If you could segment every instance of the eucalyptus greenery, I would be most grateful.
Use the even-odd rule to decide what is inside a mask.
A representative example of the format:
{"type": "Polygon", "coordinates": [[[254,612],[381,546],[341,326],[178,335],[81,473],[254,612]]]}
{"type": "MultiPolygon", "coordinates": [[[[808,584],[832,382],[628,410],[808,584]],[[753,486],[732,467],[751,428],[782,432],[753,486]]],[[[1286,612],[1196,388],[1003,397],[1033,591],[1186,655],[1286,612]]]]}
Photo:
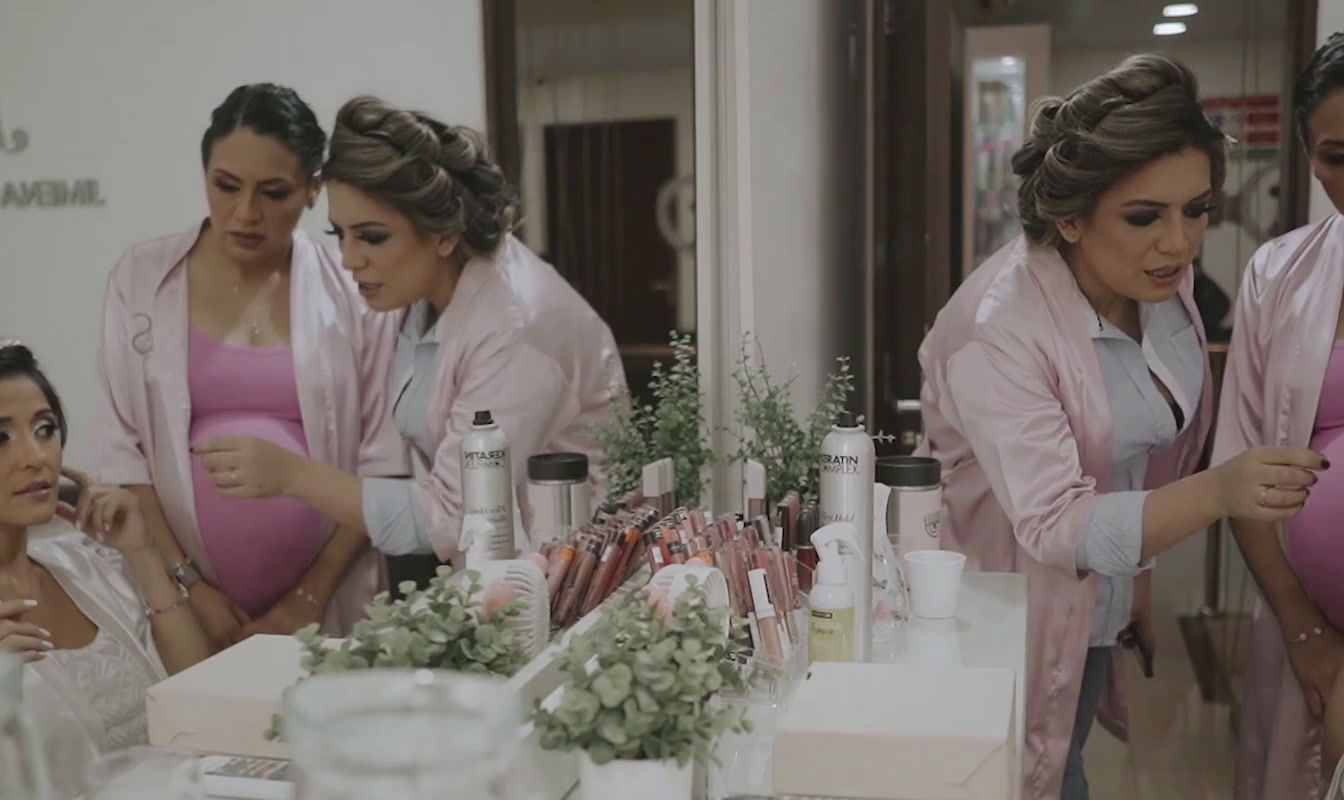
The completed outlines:
{"type": "Polygon", "coordinates": [[[714,454],[708,445],[708,427],[705,415],[692,336],[674,333],[669,340],[674,354],[671,366],[665,368],[661,361],[654,364],[650,385],[655,402],[648,404],[632,400],[627,404],[620,404],[611,423],[594,431],[597,441],[604,448],[609,497],[618,497],[640,487],[643,466],[657,460],[670,457],[675,464],[677,501],[687,505],[697,505],[702,492],[701,473],[704,466],[712,462],[714,454]]]}
{"type": "Polygon", "coordinates": [[[733,646],[727,627],[728,609],[708,609],[705,590],[690,578],[666,620],[643,592],[609,609],[589,634],[574,639],[560,661],[566,680],[560,701],[552,712],[539,704],[533,717],[544,749],[563,751],[581,749],[598,765],[617,760],[675,760],[683,766],[691,759],[708,759],[719,736],[726,732],[745,732],[750,729],[741,711],[721,703],[719,692],[741,692],[745,682],[732,660],[733,646]]]}
{"type": "MultiPolygon", "coordinates": [[[[521,615],[521,607],[516,601],[496,611],[486,620],[479,611],[482,588],[479,573],[467,571],[465,585],[453,577],[451,567],[441,566],[426,588],[419,591],[410,580],[399,586],[404,597],[392,602],[386,592],[376,595],[368,606],[365,619],[355,624],[350,636],[332,648],[314,623],[294,634],[303,646],[301,668],[306,676],[373,668],[422,668],[512,676],[529,661],[522,640],[508,621],[521,615]]],[[[278,716],[265,736],[272,740],[280,735],[278,716]]]]}
{"type": "Polygon", "coordinates": [[[804,502],[816,502],[819,494],[819,454],[822,442],[833,426],[839,414],[847,409],[854,387],[854,377],[847,357],[837,357],[837,371],[828,375],[819,404],[801,420],[796,415],[790,392],[797,376],[792,373],[781,382],[771,377],[760,345],[749,338],[745,341],[733,376],[739,390],[740,400],[737,417],[740,446],[733,460],[753,459],[764,464],[767,475],[767,497],[774,501],[782,499],[789,491],[798,490],[804,502]],[[756,358],[750,358],[750,347],[755,344],[756,358]]]}

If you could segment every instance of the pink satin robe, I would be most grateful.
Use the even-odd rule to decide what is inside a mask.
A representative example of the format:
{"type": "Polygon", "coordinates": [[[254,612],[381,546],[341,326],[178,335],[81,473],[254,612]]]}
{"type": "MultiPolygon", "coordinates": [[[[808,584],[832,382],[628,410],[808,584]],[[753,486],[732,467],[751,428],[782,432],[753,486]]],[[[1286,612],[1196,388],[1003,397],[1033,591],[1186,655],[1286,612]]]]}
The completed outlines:
{"type": "MultiPolygon", "coordinates": [[[[106,292],[97,369],[98,386],[93,473],[96,481],[116,485],[153,484],[168,522],[185,554],[196,563],[207,580],[214,581],[213,567],[201,541],[196,517],[188,437],[191,413],[187,376],[188,300],[185,258],[203,228],[197,225],[186,232],[132,246],[112,270],[106,292]]],[[[396,316],[368,311],[351,278],[332,254],[301,231],[294,231],[291,266],[290,333],[305,434],[311,460],[368,476],[409,475],[405,446],[392,422],[387,381],[395,339],[396,316]]],[[[352,565],[327,608],[323,629],[333,634],[346,634],[375,592],[386,587],[382,556],[371,550],[352,565]]]]}
{"type": "MultiPolygon", "coordinates": [[[[1236,307],[1231,348],[1224,378],[1212,464],[1221,464],[1252,446],[1309,447],[1318,404],[1334,339],[1344,287],[1344,217],[1335,214],[1327,220],[1292,231],[1259,247],[1245,271],[1236,307]]],[[[1324,788],[1320,779],[1319,726],[1312,721],[1299,685],[1288,661],[1286,647],[1278,622],[1262,599],[1257,598],[1252,618],[1252,631],[1245,676],[1246,693],[1239,737],[1236,797],[1240,800],[1277,800],[1281,798],[1319,798],[1324,788]]],[[[1283,527],[1278,537],[1287,554],[1283,527]]]]}
{"type": "MultiPolygon", "coordinates": [[[[614,403],[623,402],[627,388],[617,345],[608,326],[555,269],[510,235],[492,258],[473,259],[463,270],[450,303],[434,325],[438,343],[434,389],[427,409],[429,437],[436,444],[432,460],[412,447],[414,474],[413,503],[418,522],[442,560],[457,557],[462,517],[460,442],[476,411],[489,409],[509,442],[517,499],[525,499],[526,463],[528,456],[548,452],[575,452],[589,456],[595,506],[600,500],[602,452],[593,435],[594,428],[610,422],[614,403]]],[[[411,378],[407,374],[397,388],[398,395],[411,378]]]]}
{"type": "MultiPolygon", "coordinates": [[[[943,477],[943,547],[966,553],[970,570],[1017,572],[1029,577],[1027,710],[1022,797],[1027,800],[1058,798],[1075,718],[1099,577],[1076,571],[1076,552],[1098,496],[1109,490],[1113,460],[1111,414],[1091,332],[1097,323],[1095,314],[1058,252],[1017,238],[979,267],[950,299],[921,347],[919,356],[924,375],[922,406],[926,437],[919,453],[940,459],[943,477]]],[[[1151,457],[1146,484],[1157,487],[1195,471],[1209,427],[1212,383],[1207,371],[1196,419],[1171,447],[1151,457]]],[[[1098,719],[1122,738],[1128,728],[1117,683],[1118,659],[1098,719]]],[[[1192,295],[1193,276],[1189,273],[1178,291],[1204,345],[1204,331],[1192,295]]]]}

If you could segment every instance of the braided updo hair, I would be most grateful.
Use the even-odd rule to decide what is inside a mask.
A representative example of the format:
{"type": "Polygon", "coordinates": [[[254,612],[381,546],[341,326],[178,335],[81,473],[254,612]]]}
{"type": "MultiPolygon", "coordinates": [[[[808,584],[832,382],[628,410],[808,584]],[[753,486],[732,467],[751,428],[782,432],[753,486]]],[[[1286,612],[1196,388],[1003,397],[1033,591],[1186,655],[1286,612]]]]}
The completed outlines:
{"type": "Polygon", "coordinates": [[[1057,247],[1063,243],[1056,223],[1089,217],[1100,195],[1125,176],[1155,159],[1194,147],[1209,156],[1213,193],[1220,191],[1225,177],[1225,138],[1204,113],[1198,101],[1196,78],[1186,66],[1160,55],[1146,54],[1130,57],[1118,67],[1075,89],[1067,98],[1044,98],[1033,107],[1034,119],[1028,141],[1012,158],[1013,173],[1019,177],[1018,212],[1024,232],[1035,243],[1057,247]]]}
{"type": "Polygon", "coordinates": [[[337,180],[380,198],[408,217],[417,229],[429,234],[460,237],[459,244],[467,256],[486,256],[494,252],[516,224],[519,212],[519,196],[487,153],[482,134],[470,128],[448,125],[424,113],[399,108],[373,96],[359,96],[344,104],[337,115],[327,160],[322,169],[323,180],[337,180]]]}

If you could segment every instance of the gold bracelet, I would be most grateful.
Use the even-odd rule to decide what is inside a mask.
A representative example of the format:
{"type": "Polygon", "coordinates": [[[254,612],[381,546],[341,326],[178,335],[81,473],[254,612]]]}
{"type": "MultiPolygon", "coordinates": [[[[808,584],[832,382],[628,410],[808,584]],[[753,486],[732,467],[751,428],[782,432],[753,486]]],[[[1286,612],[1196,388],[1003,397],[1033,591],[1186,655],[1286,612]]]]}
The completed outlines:
{"type": "Polygon", "coordinates": [[[1309,632],[1300,633],[1287,640],[1291,644],[1299,644],[1304,643],[1313,638],[1323,635],[1324,631],[1322,627],[1317,626],[1312,628],[1309,632]]]}
{"type": "Polygon", "coordinates": [[[294,593],[301,599],[318,609],[321,610],[322,606],[314,595],[305,590],[302,586],[297,586],[294,593]]]}
{"type": "Polygon", "coordinates": [[[180,609],[184,607],[186,600],[185,594],[180,594],[178,600],[173,604],[164,608],[145,607],[145,614],[147,618],[152,619],[157,616],[163,615],[180,609]]]}

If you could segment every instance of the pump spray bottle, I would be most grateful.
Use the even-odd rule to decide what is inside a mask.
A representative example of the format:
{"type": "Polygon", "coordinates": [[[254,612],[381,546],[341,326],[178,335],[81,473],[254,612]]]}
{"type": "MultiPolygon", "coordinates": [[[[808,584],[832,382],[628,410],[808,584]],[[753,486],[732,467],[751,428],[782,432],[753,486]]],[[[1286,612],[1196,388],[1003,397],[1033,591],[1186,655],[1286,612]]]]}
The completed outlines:
{"type": "Polygon", "coordinates": [[[873,441],[851,412],[841,412],[835,425],[822,442],[820,456],[820,520],[823,526],[838,522],[851,522],[858,566],[864,579],[850,584],[854,593],[855,617],[855,662],[866,662],[870,660],[872,633],[873,512],[875,451],[873,441]]]}
{"type": "Polygon", "coordinates": [[[814,578],[815,586],[810,594],[809,653],[811,661],[852,662],[855,658],[855,599],[851,586],[860,581],[858,562],[859,553],[852,523],[840,522],[825,526],[814,533],[811,539],[820,559],[814,578]]]}

